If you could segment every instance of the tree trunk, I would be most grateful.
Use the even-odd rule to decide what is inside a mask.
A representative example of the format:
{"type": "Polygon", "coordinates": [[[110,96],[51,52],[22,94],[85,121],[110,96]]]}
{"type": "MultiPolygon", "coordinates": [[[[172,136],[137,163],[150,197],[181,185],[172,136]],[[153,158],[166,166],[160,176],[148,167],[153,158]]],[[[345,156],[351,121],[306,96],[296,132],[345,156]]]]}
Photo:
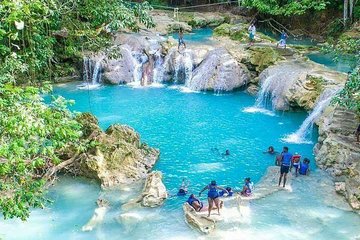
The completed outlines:
{"type": "Polygon", "coordinates": [[[350,22],[352,22],[353,16],[354,1],[355,0],[348,0],[350,1],[349,4],[349,14],[350,22]]]}
{"type": "Polygon", "coordinates": [[[348,12],[349,0],[344,0],[344,10],[343,14],[344,26],[346,26],[346,24],[348,17],[348,12]]]}

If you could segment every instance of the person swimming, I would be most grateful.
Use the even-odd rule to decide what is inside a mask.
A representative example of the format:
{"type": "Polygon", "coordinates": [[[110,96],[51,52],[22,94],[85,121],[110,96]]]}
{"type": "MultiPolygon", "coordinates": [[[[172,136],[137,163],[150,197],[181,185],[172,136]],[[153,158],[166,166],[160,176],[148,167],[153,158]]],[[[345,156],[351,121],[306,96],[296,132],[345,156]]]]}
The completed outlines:
{"type": "Polygon", "coordinates": [[[187,202],[187,203],[195,209],[195,211],[199,212],[203,207],[203,203],[197,198],[196,198],[194,194],[191,194],[188,199],[187,202]]]}
{"type": "Polygon", "coordinates": [[[267,153],[273,155],[273,154],[277,154],[279,152],[276,152],[273,146],[269,146],[267,151],[263,152],[265,155],[267,153]]]}
{"type": "Polygon", "coordinates": [[[185,177],[182,181],[181,185],[177,194],[177,196],[185,196],[187,194],[188,190],[188,188],[189,182],[185,180],[185,177]]]}
{"type": "Polygon", "coordinates": [[[219,216],[220,215],[220,211],[221,205],[220,207],[221,202],[219,198],[220,195],[219,194],[218,190],[222,190],[226,192],[225,193],[229,194],[227,190],[225,188],[218,186],[215,180],[212,180],[210,184],[206,186],[200,191],[199,196],[201,196],[201,193],[206,190],[208,190],[208,205],[209,203],[208,210],[208,216],[209,218],[211,214],[211,210],[212,210],[214,205],[215,205],[218,211],[219,216]]]}
{"type": "Polygon", "coordinates": [[[245,182],[243,188],[241,192],[241,195],[246,196],[246,197],[251,196],[253,188],[253,183],[252,183],[250,178],[248,176],[246,179],[245,177],[245,182]]]}
{"type": "Polygon", "coordinates": [[[225,194],[227,193],[223,190],[219,192],[219,196],[221,197],[225,196],[223,197],[229,197],[233,196],[233,192],[234,193],[231,187],[226,187],[225,189],[227,190],[228,194],[225,194]]]}

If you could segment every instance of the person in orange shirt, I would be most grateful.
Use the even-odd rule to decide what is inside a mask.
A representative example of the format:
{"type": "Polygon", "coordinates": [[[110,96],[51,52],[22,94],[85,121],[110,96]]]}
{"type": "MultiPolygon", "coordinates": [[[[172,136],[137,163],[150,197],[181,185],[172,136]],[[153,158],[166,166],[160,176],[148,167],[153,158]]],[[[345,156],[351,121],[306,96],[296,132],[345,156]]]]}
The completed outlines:
{"type": "Polygon", "coordinates": [[[300,164],[301,155],[297,153],[295,153],[292,158],[292,163],[290,169],[290,173],[293,166],[295,169],[295,174],[297,178],[300,164]]]}

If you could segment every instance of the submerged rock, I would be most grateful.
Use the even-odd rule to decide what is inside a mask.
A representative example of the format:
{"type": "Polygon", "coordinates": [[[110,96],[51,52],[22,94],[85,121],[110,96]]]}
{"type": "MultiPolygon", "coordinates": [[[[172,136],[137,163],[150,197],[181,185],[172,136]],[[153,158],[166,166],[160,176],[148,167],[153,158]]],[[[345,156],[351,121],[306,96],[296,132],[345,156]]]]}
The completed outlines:
{"type": "Polygon", "coordinates": [[[105,201],[107,200],[99,199],[97,202],[98,208],[96,208],[93,215],[89,221],[88,220],[87,224],[82,227],[82,231],[92,231],[97,226],[103,222],[105,215],[109,207],[109,202],[105,201]]]}
{"type": "Polygon", "coordinates": [[[317,122],[319,129],[319,136],[318,143],[315,147],[316,159],[317,163],[320,168],[324,169],[332,175],[337,183],[335,185],[335,190],[346,197],[351,207],[356,210],[360,210],[360,145],[355,142],[356,140],[354,134],[353,134],[359,123],[358,118],[354,112],[329,106],[317,122]]]}
{"type": "Polygon", "coordinates": [[[132,182],[145,178],[158,158],[159,151],[140,142],[140,136],[129,126],[115,124],[110,126],[104,133],[97,124],[97,119],[90,114],[83,114],[77,119],[83,126],[84,137],[95,144],[84,154],[80,155],[80,160],[77,164],[78,174],[91,178],[98,179],[101,183],[102,187],[109,187],[132,182]]]}
{"type": "Polygon", "coordinates": [[[200,64],[194,71],[191,80],[187,86],[188,87],[194,90],[200,90],[223,91],[230,91],[241,87],[245,85],[249,82],[250,78],[249,72],[247,71],[246,67],[240,64],[230,55],[226,49],[222,48],[219,48],[208,52],[204,59],[200,64]]]}

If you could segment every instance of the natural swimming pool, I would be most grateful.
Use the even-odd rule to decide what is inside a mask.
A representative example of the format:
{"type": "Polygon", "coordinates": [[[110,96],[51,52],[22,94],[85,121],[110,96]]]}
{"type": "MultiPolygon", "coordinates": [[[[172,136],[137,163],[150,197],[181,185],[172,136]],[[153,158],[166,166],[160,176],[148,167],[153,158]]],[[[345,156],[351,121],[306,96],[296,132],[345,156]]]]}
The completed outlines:
{"type": "MultiPolygon", "coordinates": [[[[255,184],[274,161],[273,157],[262,153],[271,144],[279,151],[284,144],[280,139],[285,135],[296,131],[306,116],[306,112],[276,112],[274,116],[257,113],[244,112],[245,108],[254,105],[256,99],[242,92],[218,95],[210,93],[188,93],[172,87],[152,88],[134,88],[123,86],[106,86],[90,91],[77,89],[75,84],[55,86],[54,93],[77,101],[71,109],[79,111],[90,111],[96,115],[104,129],[113,123],[127,124],[133,127],[141,134],[142,140],[152,146],[160,149],[161,155],[155,169],[163,172],[165,185],[170,192],[175,193],[183,178],[191,180],[189,191],[197,194],[210,180],[215,179],[220,185],[240,188],[244,177],[251,177],[255,184]],[[222,157],[220,153],[228,149],[232,152],[230,157],[222,157]]],[[[0,221],[0,237],[7,239],[185,239],[193,238],[205,239],[205,237],[186,225],[181,206],[186,198],[175,197],[168,199],[162,207],[153,209],[142,209],[122,210],[120,205],[139,192],[131,186],[106,194],[113,204],[103,224],[91,232],[82,232],[81,228],[91,217],[96,206],[95,202],[101,193],[99,186],[95,183],[84,179],[75,179],[64,177],[50,191],[49,196],[54,202],[45,210],[34,210],[27,222],[0,221]]],[[[360,236],[360,225],[359,216],[351,212],[338,209],[347,208],[342,198],[334,195],[331,180],[321,170],[315,170],[309,177],[299,177],[293,181],[292,192],[279,192],[260,200],[251,202],[248,208],[241,212],[233,208],[224,210],[223,215],[226,220],[218,225],[218,230],[207,237],[211,239],[278,239],[284,237],[288,239],[350,239],[360,236]]],[[[315,169],[314,160],[312,153],[313,144],[286,144],[292,153],[296,151],[311,159],[313,171],[315,169]]],[[[315,142],[317,137],[315,132],[311,140],[315,142]]],[[[201,199],[205,201],[204,193],[201,199]]]]}

